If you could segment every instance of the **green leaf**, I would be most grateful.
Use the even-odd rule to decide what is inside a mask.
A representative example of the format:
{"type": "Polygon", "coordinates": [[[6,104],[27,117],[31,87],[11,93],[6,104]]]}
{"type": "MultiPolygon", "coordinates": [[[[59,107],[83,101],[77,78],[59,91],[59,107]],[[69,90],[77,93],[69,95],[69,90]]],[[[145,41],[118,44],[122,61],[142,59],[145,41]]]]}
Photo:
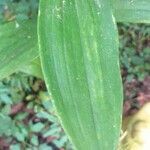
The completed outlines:
{"type": "Polygon", "coordinates": [[[21,23],[13,22],[4,24],[0,26],[0,79],[4,78],[13,73],[20,68],[37,57],[38,53],[37,41],[36,20],[32,19],[34,20],[30,20],[19,22],[21,23]]]}
{"type": "Polygon", "coordinates": [[[56,118],[52,115],[46,112],[42,111],[36,114],[36,116],[40,118],[46,119],[51,122],[57,122],[57,118],[56,118]]]}
{"type": "Polygon", "coordinates": [[[25,65],[18,69],[20,70],[17,70],[28,74],[31,75],[38,77],[42,79],[43,79],[43,75],[41,67],[40,58],[38,57],[32,61],[26,65],[25,65]]]}
{"type": "Polygon", "coordinates": [[[148,0],[111,0],[113,1],[114,15],[118,23],[119,22],[123,22],[140,23],[150,23],[150,1],[148,0]]]}
{"type": "Polygon", "coordinates": [[[23,134],[20,132],[16,132],[14,136],[16,137],[18,141],[23,142],[25,141],[25,137],[24,134],[23,134]]]}
{"type": "Polygon", "coordinates": [[[48,132],[47,130],[47,132],[43,134],[44,139],[45,138],[49,136],[55,136],[59,133],[60,133],[62,129],[60,128],[62,127],[56,127],[54,128],[50,128],[48,132]]]}
{"type": "Polygon", "coordinates": [[[118,35],[114,17],[113,16],[111,10],[111,5],[109,0],[63,0],[48,0],[44,1],[40,1],[38,33],[39,37],[40,53],[44,76],[49,93],[52,94],[57,111],[57,113],[65,130],[68,134],[70,139],[78,150],[116,150],[119,138],[122,107],[122,88],[119,65],[118,50],[118,35]]]}
{"type": "Polygon", "coordinates": [[[1,93],[3,94],[0,94],[0,102],[4,103],[5,104],[12,104],[13,103],[11,97],[8,95],[4,93],[5,94],[1,93]]]}
{"type": "Polygon", "coordinates": [[[39,144],[38,137],[36,135],[32,135],[31,142],[32,144],[37,146],[39,144]]]}
{"type": "Polygon", "coordinates": [[[0,113],[0,135],[3,135],[4,134],[9,136],[10,135],[12,130],[11,130],[13,126],[13,123],[11,119],[8,115],[4,115],[0,113]]]}
{"type": "Polygon", "coordinates": [[[18,144],[14,144],[10,146],[10,149],[13,150],[20,150],[20,145],[18,144]]]}
{"type": "Polygon", "coordinates": [[[61,149],[65,144],[67,142],[68,138],[65,136],[63,137],[59,140],[54,140],[53,142],[57,147],[61,149]]]}
{"type": "Polygon", "coordinates": [[[39,122],[40,123],[32,124],[31,125],[31,131],[34,132],[39,132],[43,129],[41,128],[44,128],[44,124],[39,122]]]}

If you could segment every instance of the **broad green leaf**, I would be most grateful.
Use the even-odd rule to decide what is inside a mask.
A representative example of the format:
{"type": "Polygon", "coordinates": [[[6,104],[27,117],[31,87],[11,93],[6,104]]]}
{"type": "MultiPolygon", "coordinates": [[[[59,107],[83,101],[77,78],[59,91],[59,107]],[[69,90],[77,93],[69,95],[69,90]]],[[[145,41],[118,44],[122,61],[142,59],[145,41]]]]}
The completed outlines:
{"type": "Polygon", "coordinates": [[[46,82],[48,90],[52,97],[57,110],[57,113],[64,128],[77,150],[116,150],[119,138],[122,106],[122,88],[119,65],[118,50],[118,35],[115,20],[110,9],[111,5],[109,0],[47,0],[43,1],[41,0],[40,2],[38,31],[39,39],[40,54],[43,72],[46,82]]]}
{"type": "Polygon", "coordinates": [[[5,23],[7,24],[0,25],[0,79],[6,77],[20,68],[32,60],[37,57],[38,53],[37,41],[36,20],[26,20],[28,21],[23,21],[19,23],[15,22],[5,23]]]}
{"type": "Polygon", "coordinates": [[[119,22],[123,22],[140,23],[150,23],[150,0],[111,0],[113,1],[114,15],[118,23],[119,22]]]}

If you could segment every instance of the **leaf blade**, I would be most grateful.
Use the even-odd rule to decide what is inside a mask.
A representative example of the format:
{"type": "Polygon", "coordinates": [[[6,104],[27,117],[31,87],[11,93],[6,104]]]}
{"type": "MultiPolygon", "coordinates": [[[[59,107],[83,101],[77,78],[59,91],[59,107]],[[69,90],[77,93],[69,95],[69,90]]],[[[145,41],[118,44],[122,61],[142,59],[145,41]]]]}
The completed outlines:
{"type": "Polygon", "coordinates": [[[38,27],[40,53],[44,76],[50,94],[52,93],[57,112],[64,127],[77,149],[97,150],[102,149],[116,149],[119,135],[122,105],[122,91],[120,74],[119,69],[117,29],[112,14],[109,1],[92,1],[88,0],[85,2],[77,0],[71,1],[64,1],[58,0],[56,1],[49,0],[40,2],[39,23],[39,29],[38,27]],[[112,66],[115,71],[109,71],[112,66]],[[113,118],[110,114],[114,114],[113,118]]]}

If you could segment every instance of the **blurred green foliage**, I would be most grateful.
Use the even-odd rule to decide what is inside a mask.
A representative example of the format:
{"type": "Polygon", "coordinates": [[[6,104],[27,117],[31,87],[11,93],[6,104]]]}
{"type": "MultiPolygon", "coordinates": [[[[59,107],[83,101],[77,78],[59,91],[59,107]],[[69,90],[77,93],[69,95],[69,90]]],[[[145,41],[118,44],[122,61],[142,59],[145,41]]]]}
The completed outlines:
{"type": "MultiPolygon", "coordinates": [[[[40,149],[44,148],[45,149],[55,149],[64,148],[71,149],[71,146],[66,135],[65,135],[55,114],[55,110],[53,107],[49,96],[45,89],[43,81],[40,80],[22,73],[17,73],[4,80],[0,82],[0,134],[12,148],[23,149],[40,149]]],[[[0,145],[0,149],[2,148],[0,145]]]]}
{"type": "Polygon", "coordinates": [[[1,0],[0,3],[0,22],[2,23],[6,21],[10,21],[14,19],[14,18],[18,21],[19,21],[35,17],[37,16],[38,8],[38,0],[1,0]]]}
{"type": "Polygon", "coordinates": [[[134,78],[134,79],[143,80],[146,76],[150,75],[150,25],[146,24],[119,24],[118,27],[119,27],[120,39],[120,60],[121,66],[123,73],[123,78],[125,82],[125,80],[130,81],[134,78]]]}

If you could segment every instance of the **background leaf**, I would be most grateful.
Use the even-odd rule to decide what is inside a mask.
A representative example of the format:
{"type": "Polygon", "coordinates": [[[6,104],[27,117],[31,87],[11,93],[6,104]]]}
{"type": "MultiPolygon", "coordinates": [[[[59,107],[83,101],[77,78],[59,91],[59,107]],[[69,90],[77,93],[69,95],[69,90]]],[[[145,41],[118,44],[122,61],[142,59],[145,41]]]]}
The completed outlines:
{"type": "Polygon", "coordinates": [[[7,23],[2,25],[0,25],[0,79],[1,79],[15,72],[20,68],[26,64],[27,64],[35,58],[37,57],[38,53],[37,41],[36,26],[36,18],[35,20],[30,19],[32,20],[28,20],[20,22],[19,23],[14,21],[14,22],[7,23]]]}
{"type": "Polygon", "coordinates": [[[112,0],[113,2],[114,11],[114,15],[118,23],[119,22],[123,22],[140,23],[150,23],[150,1],[148,0],[112,0]]]}
{"type": "Polygon", "coordinates": [[[42,79],[45,79],[43,77],[43,73],[42,72],[40,59],[38,56],[37,58],[30,62],[26,65],[25,65],[20,68],[19,67],[19,71],[32,75],[33,75],[42,79]]]}

